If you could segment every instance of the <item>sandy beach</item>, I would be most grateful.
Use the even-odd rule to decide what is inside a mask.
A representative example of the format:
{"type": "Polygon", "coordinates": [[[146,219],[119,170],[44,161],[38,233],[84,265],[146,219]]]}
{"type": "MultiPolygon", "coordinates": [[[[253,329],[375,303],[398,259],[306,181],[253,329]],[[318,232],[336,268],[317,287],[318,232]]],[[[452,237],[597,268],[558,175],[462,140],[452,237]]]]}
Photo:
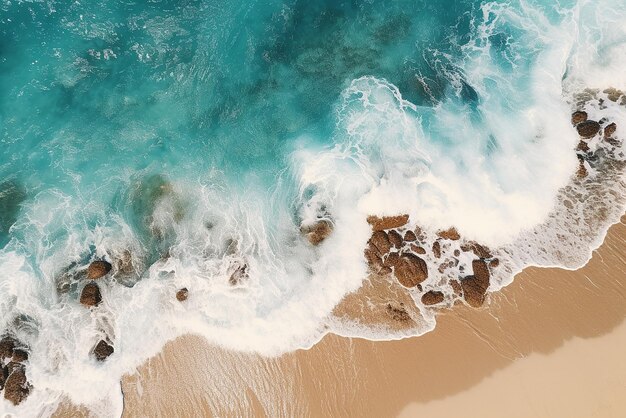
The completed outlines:
{"type": "MultiPolygon", "coordinates": [[[[555,268],[528,268],[517,276],[513,284],[491,296],[489,305],[478,310],[460,306],[439,316],[436,330],[418,338],[380,342],[329,335],[312,348],[269,359],[254,355],[230,352],[209,344],[198,336],[184,336],[166,345],[162,353],[139,367],[136,373],[125,377],[122,383],[125,417],[158,416],[316,416],[404,417],[493,416],[546,417],[617,417],[626,414],[626,359],[623,354],[626,338],[626,219],[624,215],[621,222],[611,227],[604,242],[586,266],[574,272],[555,268]]],[[[57,415],[69,415],[70,409],[61,409],[57,415]]]]}

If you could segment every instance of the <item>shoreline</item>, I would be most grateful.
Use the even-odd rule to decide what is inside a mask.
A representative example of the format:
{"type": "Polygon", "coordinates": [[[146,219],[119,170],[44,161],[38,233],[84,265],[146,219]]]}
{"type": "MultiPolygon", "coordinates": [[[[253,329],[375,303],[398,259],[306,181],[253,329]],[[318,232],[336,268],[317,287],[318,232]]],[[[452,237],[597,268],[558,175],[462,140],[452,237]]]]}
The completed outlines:
{"type": "Polygon", "coordinates": [[[315,415],[350,411],[365,416],[394,416],[411,404],[421,404],[453,396],[476,386],[494,373],[505,371],[519,359],[538,353],[549,356],[575,337],[589,339],[608,335],[620,326],[626,316],[622,284],[615,279],[626,276],[626,259],[622,258],[626,247],[626,215],[621,221],[610,227],[602,245],[594,251],[588,263],[578,270],[536,267],[528,267],[518,274],[510,285],[492,294],[490,304],[477,310],[461,306],[439,314],[436,329],[417,338],[377,341],[327,334],[312,348],[289,353],[277,358],[264,358],[257,355],[232,352],[210,345],[201,337],[186,335],[166,344],[162,353],[143,364],[135,374],[125,376],[122,382],[125,406],[123,417],[180,411],[202,411],[208,415],[244,414],[251,411],[258,415],[305,413],[315,415]],[[167,382],[173,376],[186,382],[185,388],[171,387],[167,382]],[[359,382],[358,387],[346,390],[350,381],[359,382]],[[324,397],[333,391],[333,400],[324,397]],[[413,386],[420,387],[419,391],[409,390],[413,386]],[[289,390],[280,392],[277,385],[289,390]],[[221,400],[209,399],[217,395],[221,400]]]}

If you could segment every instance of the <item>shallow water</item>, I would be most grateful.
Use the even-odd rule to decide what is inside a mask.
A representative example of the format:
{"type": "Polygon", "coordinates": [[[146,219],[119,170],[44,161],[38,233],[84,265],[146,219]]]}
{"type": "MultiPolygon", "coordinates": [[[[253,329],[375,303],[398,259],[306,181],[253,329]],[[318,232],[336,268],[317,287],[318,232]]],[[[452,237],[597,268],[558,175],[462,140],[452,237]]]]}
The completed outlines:
{"type": "MultiPolygon", "coordinates": [[[[273,355],[315,343],[328,329],[327,317],[344,295],[357,289],[368,272],[362,252],[370,233],[365,216],[409,213],[412,220],[433,231],[454,225],[464,237],[505,249],[512,265],[494,289],[510,280],[513,272],[527,264],[580,265],[624,209],[624,168],[617,163],[586,184],[569,184],[578,164],[574,151],[579,138],[569,122],[576,95],[586,88],[626,87],[625,1],[523,1],[482,3],[474,1],[297,1],[9,2],[0,2],[0,134],[2,139],[0,198],[0,329],[18,335],[31,349],[29,377],[36,389],[21,407],[29,411],[56,404],[63,391],[75,401],[95,405],[100,385],[111,399],[96,408],[105,416],[119,410],[119,377],[158,350],[165,341],[185,332],[196,332],[225,347],[273,355]],[[101,283],[104,304],[90,312],[77,302],[82,282],[72,279],[92,260],[102,258],[114,263],[112,277],[101,283]],[[317,248],[308,244],[299,227],[325,218],[334,224],[332,235],[317,248]],[[115,354],[107,362],[97,365],[88,352],[104,336],[114,342],[115,354]],[[173,296],[181,286],[190,289],[190,300],[180,305],[173,296]],[[565,194],[578,209],[564,213],[558,207],[565,194]],[[576,241],[570,252],[561,255],[558,244],[576,241]],[[231,278],[244,267],[243,280],[231,278]],[[601,205],[603,216],[591,213],[601,205]]],[[[607,117],[626,127],[625,107],[607,100],[587,106],[591,117],[607,117]]],[[[426,313],[418,334],[434,328],[434,316],[426,313]]]]}

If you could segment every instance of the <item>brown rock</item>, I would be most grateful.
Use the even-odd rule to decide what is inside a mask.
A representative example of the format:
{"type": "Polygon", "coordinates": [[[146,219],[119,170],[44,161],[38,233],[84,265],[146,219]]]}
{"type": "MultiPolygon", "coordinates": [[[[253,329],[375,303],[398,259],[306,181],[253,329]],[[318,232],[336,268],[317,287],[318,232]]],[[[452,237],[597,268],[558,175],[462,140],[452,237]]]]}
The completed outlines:
{"type": "Polygon", "coordinates": [[[26,376],[25,371],[23,367],[17,367],[11,372],[6,380],[4,388],[4,397],[15,405],[20,404],[29,394],[32,387],[28,382],[26,376]]]}
{"type": "Polygon", "coordinates": [[[494,268],[498,267],[500,263],[499,260],[500,259],[494,258],[489,263],[490,267],[494,268]]]}
{"type": "Polygon", "coordinates": [[[390,250],[392,246],[388,236],[386,232],[382,231],[375,231],[372,235],[369,241],[370,244],[373,245],[376,250],[380,256],[387,254],[390,250]]]}
{"type": "Polygon", "coordinates": [[[17,362],[19,363],[28,360],[28,354],[25,350],[19,349],[14,349],[13,352],[12,360],[13,362],[17,362]]]}
{"type": "Polygon", "coordinates": [[[441,238],[451,240],[459,240],[460,236],[457,230],[453,227],[450,228],[446,230],[437,232],[437,235],[441,238]]]}
{"type": "Polygon", "coordinates": [[[93,350],[93,354],[97,361],[103,361],[107,359],[110,355],[114,353],[114,347],[104,340],[100,340],[95,346],[93,350]]]}
{"type": "Polygon", "coordinates": [[[460,251],[461,250],[455,249],[453,254],[454,254],[455,257],[457,257],[460,255],[460,251]]]}
{"type": "Polygon", "coordinates": [[[99,260],[91,263],[87,270],[87,278],[92,280],[101,278],[105,276],[110,271],[112,267],[110,263],[105,261],[99,260]]]}
{"type": "Polygon", "coordinates": [[[587,120],[587,121],[579,123],[576,127],[579,135],[583,138],[588,139],[594,137],[600,130],[600,125],[598,122],[591,120],[587,120]]]}
{"type": "Polygon", "coordinates": [[[475,242],[471,242],[470,244],[470,248],[473,253],[480,258],[491,258],[492,256],[489,248],[485,246],[479,244],[475,242]]]}
{"type": "Polygon", "coordinates": [[[473,260],[472,265],[474,276],[469,276],[462,280],[461,283],[464,298],[469,305],[473,307],[480,307],[484,303],[485,295],[489,286],[489,271],[486,262],[482,260],[473,260]]]}
{"type": "Polygon", "coordinates": [[[409,288],[414,287],[428,278],[428,270],[426,262],[415,255],[410,253],[399,255],[393,263],[393,272],[398,281],[404,286],[409,288]]]}
{"type": "Polygon", "coordinates": [[[306,236],[309,242],[313,245],[317,246],[331,234],[333,229],[331,222],[327,220],[320,220],[312,225],[301,228],[301,232],[306,236]]]}
{"type": "Polygon", "coordinates": [[[0,342],[0,361],[7,358],[11,358],[13,355],[13,351],[16,345],[15,339],[9,336],[4,336],[0,342]]]}
{"type": "Polygon", "coordinates": [[[368,216],[367,221],[372,227],[373,231],[380,231],[389,229],[398,228],[407,224],[409,219],[409,215],[399,215],[397,216],[378,217],[376,216],[368,216]]]}
{"type": "Polygon", "coordinates": [[[426,254],[426,250],[423,248],[419,246],[413,244],[411,247],[412,251],[413,251],[418,254],[426,254]]]}
{"type": "Polygon", "coordinates": [[[90,281],[83,289],[81,293],[80,299],[80,303],[88,307],[96,306],[101,303],[102,299],[99,287],[96,283],[90,281]]]}
{"type": "Polygon", "coordinates": [[[424,305],[428,306],[438,304],[444,301],[444,296],[443,292],[431,290],[423,294],[421,300],[424,305]]]}
{"type": "Polygon", "coordinates": [[[583,161],[580,161],[579,163],[579,167],[576,174],[578,178],[582,179],[588,175],[588,172],[585,166],[583,161]]]}
{"type": "Polygon", "coordinates": [[[188,296],[188,289],[186,288],[180,288],[176,293],[176,299],[180,302],[187,300],[188,296]]]}
{"type": "Polygon", "coordinates": [[[455,295],[460,296],[461,296],[462,292],[462,287],[458,280],[451,280],[449,283],[455,295]]]}
{"type": "Polygon", "coordinates": [[[588,153],[590,150],[588,143],[582,140],[578,143],[576,150],[579,151],[586,153],[588,153]]]}
{"type": "Polygon", "coordinates": [[[607,138],[611,138],[616,131],[617,127],[618,126],[614,123],[611,123],[604,128],[604,137],[607,138]]]}
{"type": "Polygon", "coordinates": [[[395,248],[399,249],[403,246],[403,241],[402,237],[397,231],[393,230],[388,233],[388,237],[390,242],[395,248]]]}
{"type": "Polygon", "coordinates": [[[485,286],[485,290],[489,285],[490,273],[486,262],[482,260],[472,260],[472,267],[475,278],[482,284],[485,286]]]}
{"type": "Polygon", "coordinates": [[[400,308],[396,307],[395,307],[390,304],[387,304],[386,309],[387,313],[395,320],[400,321],[406,321],[411,320],[411,318],[407,311],[404,308],[402,303],[400,308]]]}
{"type": "Polygon", "coordinates": [[[436,258],[440,258],[441,256],[441,246],[439,241],[435,241],[432,246],[432,251],[434,255],[436,258]]]}
{"type": "Polygon", "coordinates": [[[587,120],[588,116],[587,112],[583,111],[577,111],[573,113],[572,112],[571,121],[572,125],[576,126],[580,123],[584,122],[587,120]]]}
{"type": "Polygon", "coordinates": [[[410,230],[406,232],[404,236],[404,241],[408,242],[412,242],[417,240],[417,238],[416,234],[412,231],[410,231],[410,230]]]}

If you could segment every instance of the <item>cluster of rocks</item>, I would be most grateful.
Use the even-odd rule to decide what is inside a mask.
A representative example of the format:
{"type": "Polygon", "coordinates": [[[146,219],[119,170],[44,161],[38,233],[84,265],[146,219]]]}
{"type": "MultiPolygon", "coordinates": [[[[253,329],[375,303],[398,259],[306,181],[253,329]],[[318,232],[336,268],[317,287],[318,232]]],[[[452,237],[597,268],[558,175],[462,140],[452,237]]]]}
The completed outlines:
{"type": "Polygon", "coordinates": [[[29,396],[32,386],[28,381],[26,373],[26,367],[28,359],[28,348],[13,337],[9,335],[5,335],[0,341],[0,364],[1,368],[0,379],[0,391],[4,390],[4,398],[10,401],[16,406],[29,396]]]}
{"type": "MultiPolygon", "coordinates": [[[[597,121],[589,119],[587,112],[579,109],[573,112],[571,116],[571,123],[576,129],[581,139],[576,147],[576,151],[579,162],[579,167],[576,174],[578,178],[582,179],[588,176],[595,156],[595,150],[608,146],[614,146],[618,144],[615,135],[618,126],[614,122],[610,122],[604,118],[597,121]]],[[[608,100],[626,105],[626,96],[622,91],[612,88],[603,91],[608,100]]],[[[602,109],[604,106],[604,99],[600,98],[597,102],[602,109]]],[[[594,97],[598,92],[592,92],[594,97]]]]}
{"type": "MultiPolygon", "coordinates": [[[[464,242],[455,228],[439,231],[432,238],[418,226],[410,229],[408,214],[388,217],[368,216],[368,222],[372,228],[372,234],[364,254],[372,273],[383,275],[392,275],[403,286],[421,294],[421,301],[424,306],[442,305],[446,300],[462,299],[471,306],[478,307],[483,304],[490,280],[490,270],[498,267],[499,263],[498,259],[493,257],[488,248],[475,242],[464,242]],[[438,274],[429,270],[429,263],[431,267],[437,266],[438,274]],[[462,265],[466,259],[471,259],[470,267],[462,265]],[[472,275],[464,273],[471,267],[472,275]]],[[[402,318],[400,310],[389,305],[388,312],[394,318],[402,318]]]]}
{"type": "MultiPolygon", "coordinates": [[[[93,308],[98,306],[102,301],[102,295],[97,281],[106,277],[111,272],[112,266],[110,263],[104,260],[96,260],[88,265],[85,278],[88,282],[83,286],[80,296],[80,303],[87,308],[93,308]]],[[[114,348],[111,341],[106,337],[97,342],[91,351],[94,358],[99,361],[105,361],[110,355],[114,353],[114,348]]]]}

